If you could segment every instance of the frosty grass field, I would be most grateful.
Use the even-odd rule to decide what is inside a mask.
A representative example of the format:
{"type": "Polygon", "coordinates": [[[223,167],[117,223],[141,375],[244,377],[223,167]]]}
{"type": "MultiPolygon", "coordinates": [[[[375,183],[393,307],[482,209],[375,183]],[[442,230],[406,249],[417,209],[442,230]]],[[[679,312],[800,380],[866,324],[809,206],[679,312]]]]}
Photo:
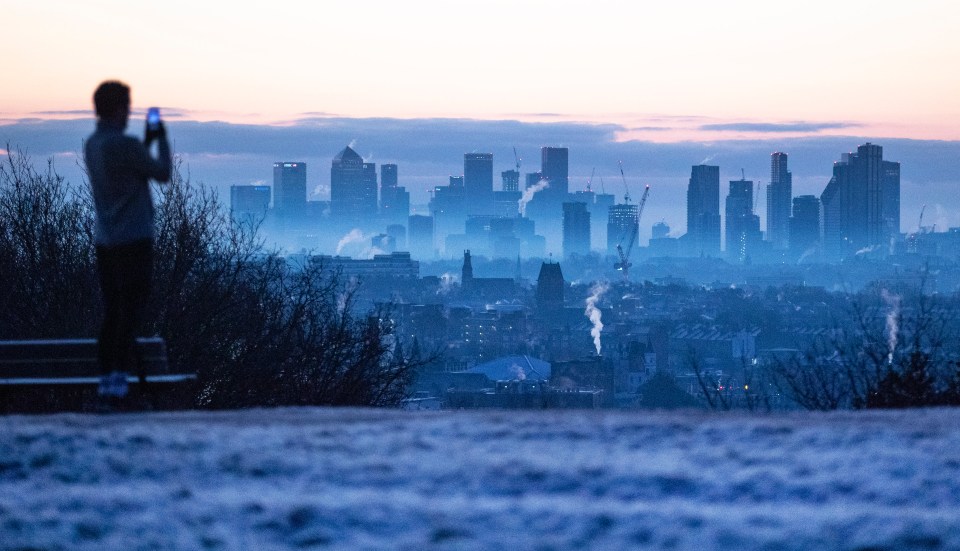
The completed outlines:
{"type": "Polygon", "coordinates": [[[0,417],[0,550],[273,549],[662,549],[847,549],[851,550],[960,549],[960,410],[816,414],[802,413],[766,416],[601,411],[412,413],[389,410],[281,409],[250,411],[0,417]]]}

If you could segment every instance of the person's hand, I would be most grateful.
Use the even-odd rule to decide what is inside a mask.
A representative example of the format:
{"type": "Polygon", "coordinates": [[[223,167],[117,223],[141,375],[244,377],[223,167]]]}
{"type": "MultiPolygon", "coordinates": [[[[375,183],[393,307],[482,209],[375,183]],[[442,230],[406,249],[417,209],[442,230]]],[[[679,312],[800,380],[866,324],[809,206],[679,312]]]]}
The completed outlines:
{"type": "Polygon", "coordinates": [[[149,146],[155,139],[166,139],[166,134],[164,122],[160,120],[152,130],[149,124],[146,125],[144,143],[149,146]]]}

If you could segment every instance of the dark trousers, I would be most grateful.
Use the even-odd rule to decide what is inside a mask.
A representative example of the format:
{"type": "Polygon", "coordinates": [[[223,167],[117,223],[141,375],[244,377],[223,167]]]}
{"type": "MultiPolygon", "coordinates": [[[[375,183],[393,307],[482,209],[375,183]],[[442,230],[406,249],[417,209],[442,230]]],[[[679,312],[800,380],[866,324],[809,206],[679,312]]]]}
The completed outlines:
{"type": "Polygon", "coordinates": [[[140,372],[139,356],[135,344],[136,333],[140,328],[151,288],[153,249],[152,240],[142,240],[131,243],[115,246],[96,246],[96,257],[104,308],[104,316],[98,343],[98,359],[102,373],[106,374],[112,371],[140,372]]]}

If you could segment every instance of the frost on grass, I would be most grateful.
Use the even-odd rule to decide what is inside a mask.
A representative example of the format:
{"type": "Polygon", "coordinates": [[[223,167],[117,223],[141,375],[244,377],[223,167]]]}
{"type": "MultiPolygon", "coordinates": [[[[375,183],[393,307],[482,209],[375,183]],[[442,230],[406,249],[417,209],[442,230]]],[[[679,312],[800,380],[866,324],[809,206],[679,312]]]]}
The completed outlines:
{"type": "Polygon", "coordinates": [[[960,411],[947,410],[789,415],[762,417],[602,412],[492,412],[417,414],[378,410],[291,409],[234,412],[0,418],[0,549],[502,549],[506,543],[518,549],[819,549],[960,549],[960,411]]]}

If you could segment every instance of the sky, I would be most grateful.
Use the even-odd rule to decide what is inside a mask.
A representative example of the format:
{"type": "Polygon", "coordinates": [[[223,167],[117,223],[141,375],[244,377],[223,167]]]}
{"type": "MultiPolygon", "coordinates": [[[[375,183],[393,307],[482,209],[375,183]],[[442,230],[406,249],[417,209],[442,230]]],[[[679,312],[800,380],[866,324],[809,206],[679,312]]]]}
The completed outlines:
{"type": "MultiPolygon", "coordinates": [[[[0,35],[9,47],[0,94],[0,144],[26,148],[35,155],[70,157],[90,130],[91,91],[104,79],[119,78],[133,86],[133,106],[137,115],[150,105],[160,105],[179,150],[199,178],[219,186],[269,179],[271,161],[295,156],[320,169],[308,173],[308,182],[322,196],[330,159],[343,146],[356,140],[359,152],[375,162],[398,162],[417,203],[426,201],[426,189],[457,170],[465,151],[494,151],[497,171],[513,167],[512,146],[520,146],[526,171],[537,161],[539,145],[570,145],[571,176],[585,181],[597,163],[606,181],[619,177],[617,160],[632,168],[627,177],[683,187],[691,165],[713,156],[724,172],[767,181],[770,152],[815,138],[831,148],[812,159],[794,157],[794,178],[819,193],[836,158],[867,140],[887,146],[888,158],[904,161],[899,144],[948,149],[926,159],[943,169],[923,180],[905,164],[905,185],[944,187],[956,197],[957,144],[960,133],[960,3],[931,0],[894,3],[862,2],[628,2],[496,1],[480,3],[449,1],[311,3],[276,0],[268,4],[239,2],[1,1],[0,35]],[[438,135],[450,154],[404,157],[421,134],[438,135]],[[728,165],[751,146],[762,154],[728,165]],[[647,150],[659,151],[662,158],[621,156],[647,150]],[[663,159],[677,162],[661,171],[663,159]],[[318,146],[302,153],[304,142],[318,146]]],[[[925,200],[923,192],[905,207],[904,219],[914,219],[925,200]]],[[[960,205],[945,205],[948,215],[960,205]]]]}

